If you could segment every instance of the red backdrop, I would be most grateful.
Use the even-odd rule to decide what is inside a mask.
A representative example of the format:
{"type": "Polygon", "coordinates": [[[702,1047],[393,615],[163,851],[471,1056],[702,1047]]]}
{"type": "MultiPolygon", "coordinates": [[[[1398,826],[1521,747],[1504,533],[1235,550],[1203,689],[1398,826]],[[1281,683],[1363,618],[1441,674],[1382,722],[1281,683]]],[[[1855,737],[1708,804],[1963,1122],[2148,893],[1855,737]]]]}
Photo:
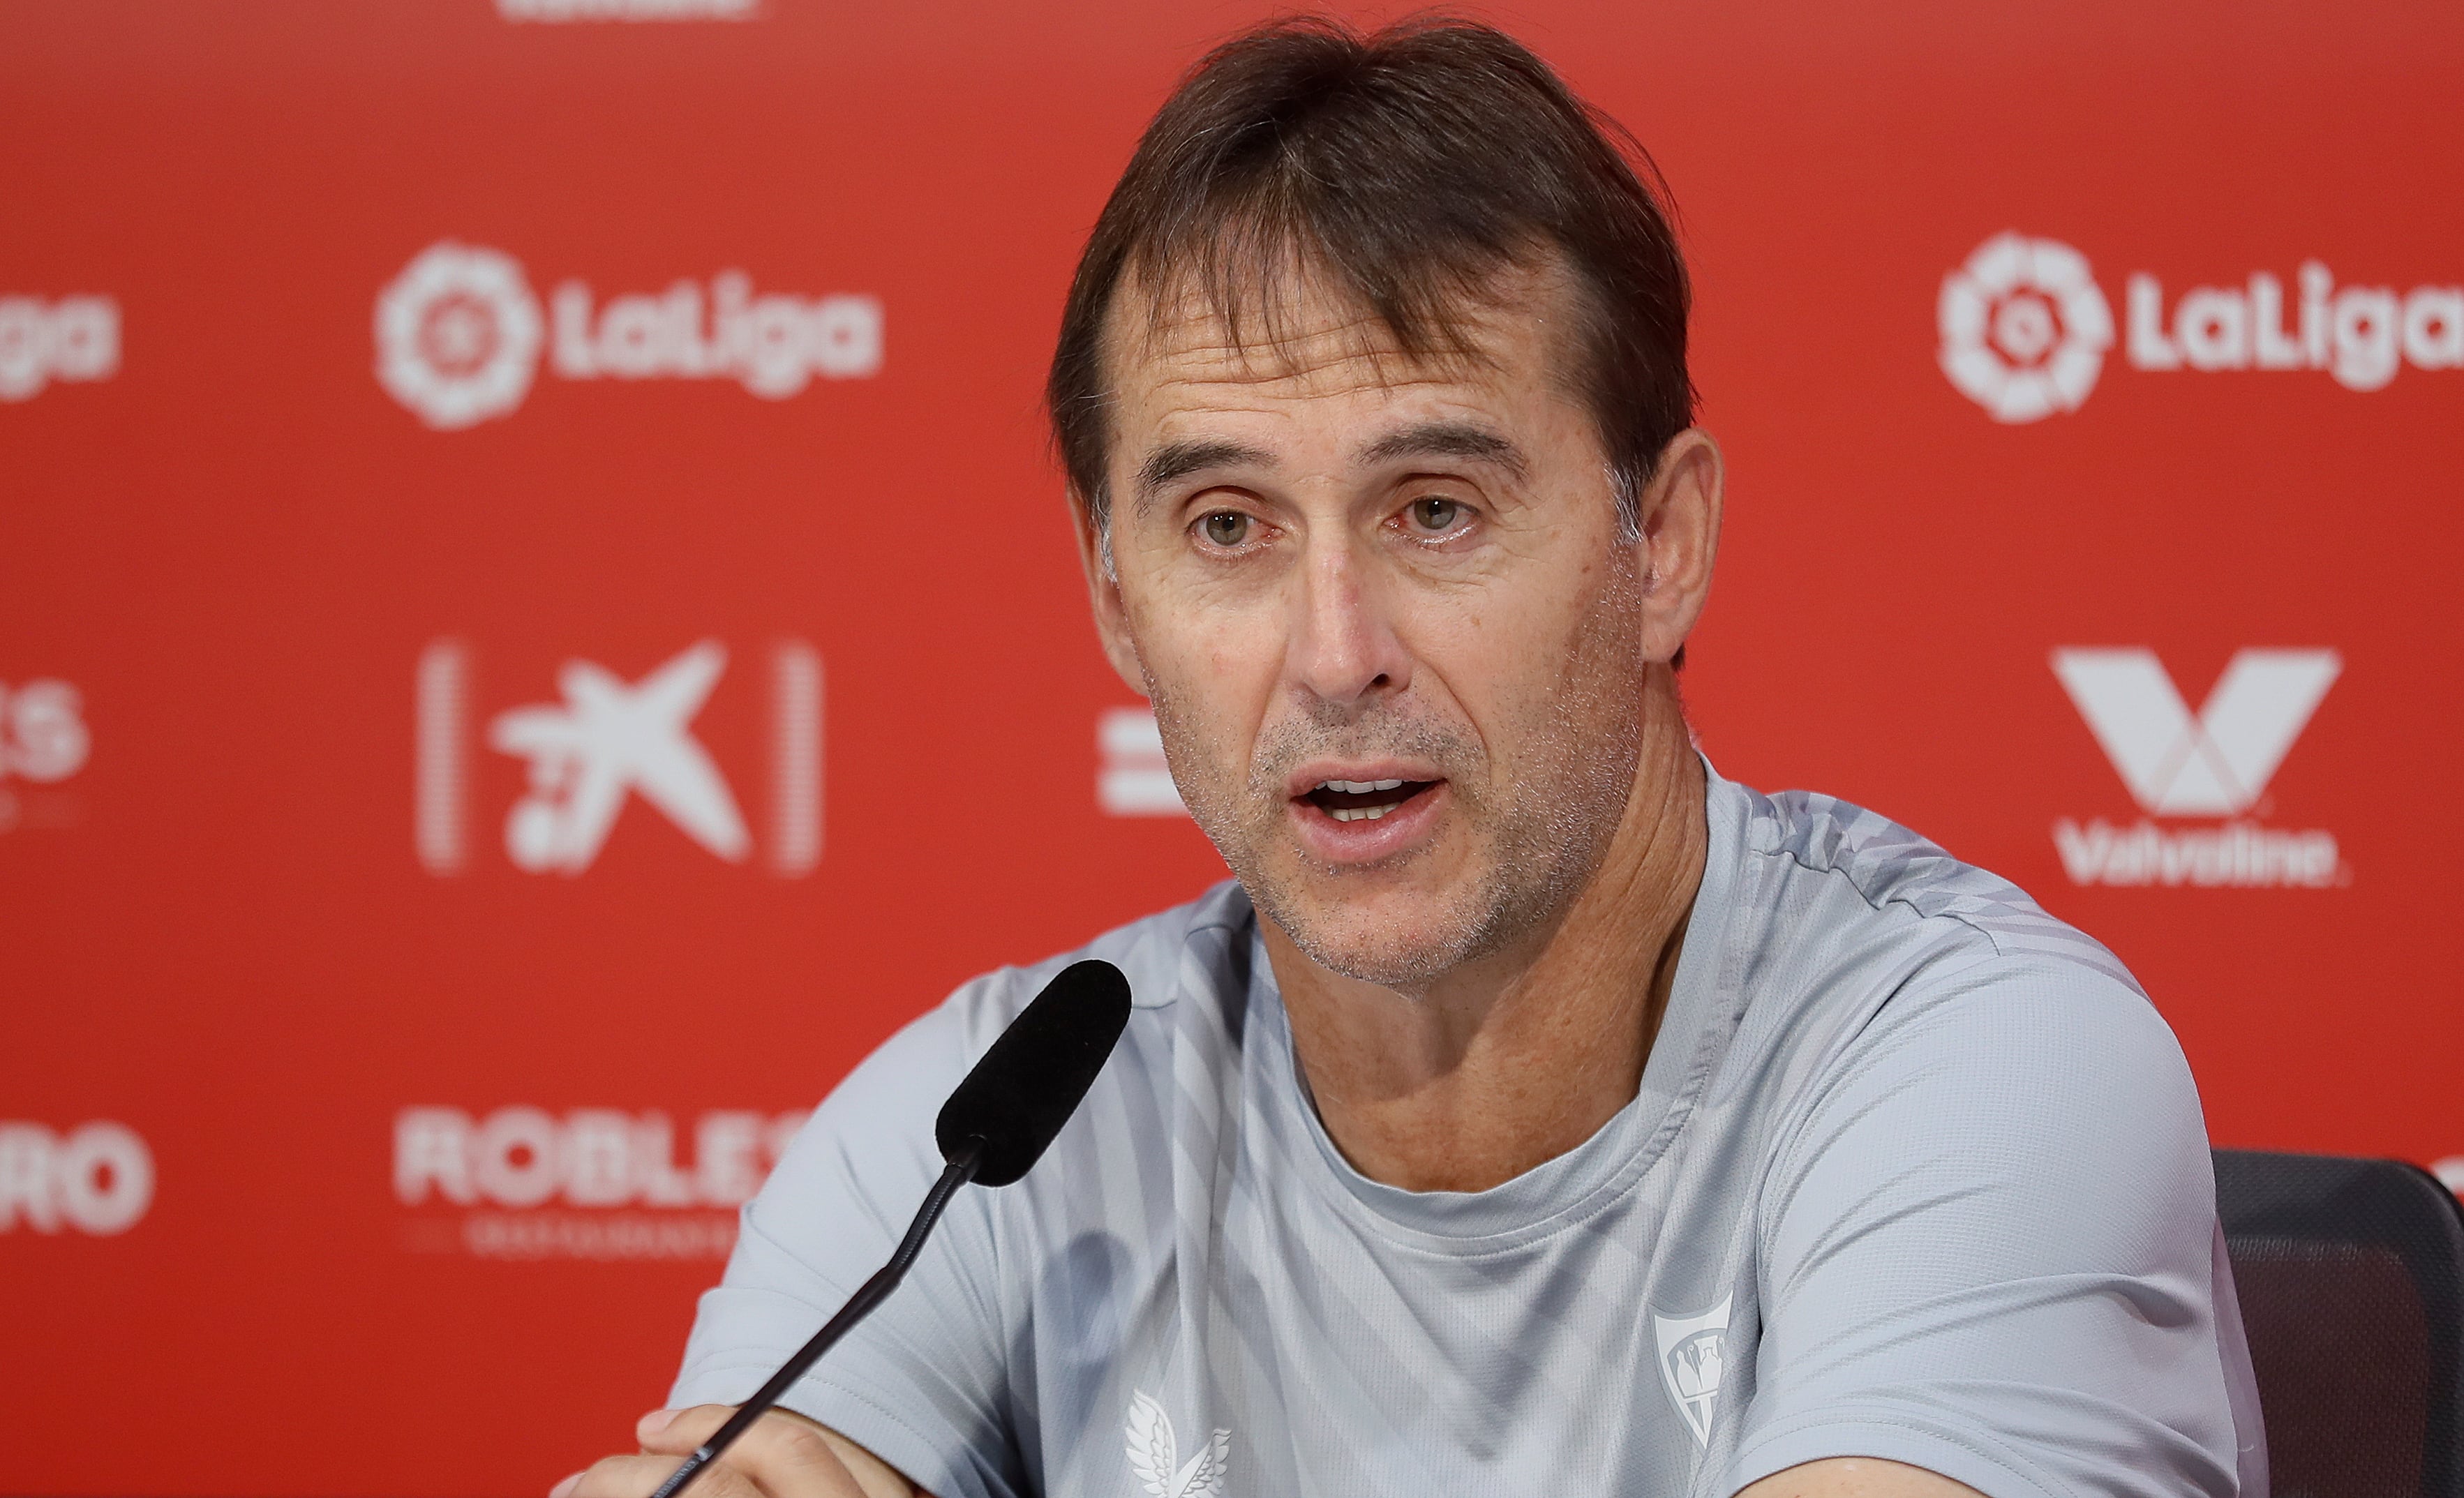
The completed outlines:
{"type": "MultiPolygon", "coordinates": [[[[891,1029],[977,970],[1057,951],[1220,878],[1220,862],[1157,789],[1134,706],[1094,650],[1035,397],[1072,256],[1144,120],[1203,44],[1250,17],[1242,5],[826,6],[803,0],[408,0],[338,7],[259,0],[212,8],[16,4],[0,12],[0,1490],[51,1494],[450,1495],[532,1492],[624,1439],[663,1388],[769,1137],[891,1029]]],[[[1676,191],[1700,291],[1696,370],[1734,477],[1719,585],[1685,680],[1704,743],[1727,775],[1870,804],[2013,879],[2123,955],[2184,1038],[2220,1142],[2447,1159],[2464,1155],[2447,848],[2458,817],[2457,473],[2464,454],[2464,140],[2453,110],[2464,23],[2455,6],[1534,4],[1497,12],[1652,145],[1676,191]]]]}

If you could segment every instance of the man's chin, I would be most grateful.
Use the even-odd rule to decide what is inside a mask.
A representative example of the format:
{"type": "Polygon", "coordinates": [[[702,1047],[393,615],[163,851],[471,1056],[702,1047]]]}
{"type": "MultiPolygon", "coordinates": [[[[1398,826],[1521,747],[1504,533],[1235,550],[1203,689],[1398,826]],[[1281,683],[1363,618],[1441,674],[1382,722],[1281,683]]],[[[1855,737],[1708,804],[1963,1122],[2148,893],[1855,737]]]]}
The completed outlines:
{"type": "Polygon", "coordinates": [[[1444,897],[1393,893],[1368,898],[1323,898],[1287,888],[1252,892],[1253,898],[1300,951],[1317,964],[1345,977],[1406,992],[1423,990],[1479,952],[1488,924],[1457,889],[1444,897]]]}

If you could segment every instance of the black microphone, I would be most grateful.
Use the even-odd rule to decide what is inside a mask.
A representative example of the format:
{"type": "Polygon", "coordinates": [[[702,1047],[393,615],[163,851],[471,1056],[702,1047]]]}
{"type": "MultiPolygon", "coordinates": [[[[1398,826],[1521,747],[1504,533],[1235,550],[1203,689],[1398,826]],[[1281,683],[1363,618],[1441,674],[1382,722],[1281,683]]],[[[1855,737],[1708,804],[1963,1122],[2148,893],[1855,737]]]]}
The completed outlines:
{"type": "Polygon", "coordinates": [[[657,1489],[652,1498],[672,1498],[795,1385],[820,1356],[889,1296],[902,1280],[952,1197],[970,1180],[991,1188],[1011,1184],[1027,1173],[1080,1104],[1126,1027],[1131,1011],[1131,988],[1118,967],[1098,958],[1076,962],[1057,975],[1002,1032],[946,1101],[936,1119],[935,1135],[946,1165],[889,1262],[858,1289],[840,1311],[657,1489]]]}

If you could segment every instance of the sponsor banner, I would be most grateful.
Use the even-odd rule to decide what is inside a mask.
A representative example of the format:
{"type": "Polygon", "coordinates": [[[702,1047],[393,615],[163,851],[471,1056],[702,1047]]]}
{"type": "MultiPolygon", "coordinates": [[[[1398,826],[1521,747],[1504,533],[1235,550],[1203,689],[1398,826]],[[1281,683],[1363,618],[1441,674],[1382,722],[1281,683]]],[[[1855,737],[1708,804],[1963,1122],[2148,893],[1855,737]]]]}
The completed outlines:
{"type": "Polygon", "coordinates": [[[449,1216],[429,1209],[405,1218],[401,1243],[412,1252],[460,1252],[478,1259],[723,1260],[735,1245],[735,1209],[751,1199],[807,1114],[718,1110],[703,1113],[685,1131],[665,1112],[582,1107],[560,1113],[517,1104],[479,1113],[443,1106],[406,1107],[395,1115],[392,1194],[404,1209],[461,1208],[449,1216]]]}
{"type": "MultiPolygon", "coordinates": [[[[660,1387],[777,1144],[773,1102],[813,1099],[972,975],[1065,951],[1226,876],[1179,801],[1153,717],[1102,658],[1037,397],[1072,264],[1153,104],[1207,47],[1263,8],[825,9],[778,0],[501,0],[381,8],[363,27],[275,0],[238,8],[0,7],[10,132],[0,169],[0,1274],[12,1351],[1,1385],[0,1491],[297,1498],[536,1492],[610,1448],[660,1387]],[[133,1379],[213,1396],[163,1401],[134,1443],[116,1395],[133,1379]],[[256,1443],[235,1407],[294,1412],[296,1439],[256,1443]],[[303,1348],[378,1382],[298,1378],[303,1348]]],[[[2217,1141],[2423,1160],[2464,1185],[2453,1080],[2459,937],[2441,832],[2464,815],[2453,760],[2464,388],[2464,133],[2452,108],[2464,10],[2089,6],[1972,29],[1904,8],[1673,11],[1535,0],[1526,34],[1655,153],[1685,215],[1703,419],[1734,465],[1718,579],[1683,677],[1691,726],[1724,775],[1864,804],[2013,881],[2122,957],[2181,1040],[2217,1141]]],[[[1664,1397],[1705,1428],[1727,1389],[1717,1307],[1653,1305],[1664,1397]]],[[[1433,650],[1425,616],[1397,622],[1434,694],[1515,635],[1492,616],[1433,650]]],[[[1185,1466],[1215,1427],[1177,1406],[1148,1424],[1185,1466]]]]}
{"type": "Polygon", "coordinates": [[[1160,733],[1151,708],[1111,708],[1098,716],[1096,738],[1098,754],[1096,802],[1103,813],[1112,817],[1159,817],[1188,815],[1166,762],[1160,733]]]}
{"type": "MultiPolygon", "coordinates": [[[[556,674],[559,700],[515,706],[490,716],[484,727],[484,745],[527,765],[527,789],[503,815],[500,843],[504,858],[523,872],[579,875],[592,867],[619,817],[637,801],[722,863],[752,862],[758,841],[728,776],[693,732],[693,720],[728,671],[729,651],[719,641],[703,639],[631,683],[593,660],[568,659],[556,674]]],[[[423,650],[415,671],[414,847],[423,868],[442,877],[463,872],[471,860],[470,757],[480,738],[469,699],[473,651],[463,642],[440,637],[423,650]]],[[[771,732],[767,771],[768,809],[760,860],[774,874],[793,879],[810,873],[822,857],[822,664],[810,645],[790,639],[771,646],[767,665],[771,732]]]]}
{"type": "Polygon", "coordinates": [[[726,269],[702,281],[681,278],[663,291],[598,297],[578,278],[560,282],[545,315],[520,262],[502,251],[447,240],[421,252],[380,295],[375,307],[376,372],[380,386],[429,428],[451,431],[508,415],[522,404],[539,371],[543,351],[552,376],[570,381],[677,379],[730,381],[763,400],[785,400],[805,390],[812,381],[863,379],[880,372],[884,356],[884,319],[879,298],[847,293],[812,297],[756,290],[746,272],[726,269]]]}
{"type": "Polygon", "coordinates": [[[740,21],[757,19],[762,12],[759,0],[496,0],[497,13],[506,21],[544,23],[612,22],[740,21]]]}
{"type": "Polygon", "coordinates": [[[0,295],[0,404],[29,401],[54,383],[89,383],[110,379],[120,368],[121,315],[118,302],[109,296],[78,295],[54,298],[18,295],[0,295]]]}
{"type": "MultiPolygon", "coordinates": [[[[2383,389],[2407,365],[2425,372],[2464,369],[2464,284],[2423,284],[2402,292],[2390,285],[2342,284],[2325,262],[2307,258],[2289,279],[2256,269],[2233,285],[2196,285],[2169,298],[2158,275],[2133,271],[2126,279],[2125,363],[2139,371],[2321,371],[2348,391],[2383,389]]],[[[1953,386],[2002,423],[2023,424],[2078,408],[2095,388],[2117,335],[2113,309],[2081,252],[2062,241],[2009,231],[1991,237],[1944,280],[1938,299],[1939,364],[1953,386]]]]}
{"type": "Polygon", "coordinates": [[[2334,650],[2245,649],[2237,652],[2194,717],[2155,652],[2143,648],[2064,648],[2052,652],[2053,670],[2133,799],[2154,818],[2118,826],[2101,819],[2057,819],[2052,834],[2065,873],[2076,885],[2327,888],[2351,882],[2332,831],[2277,829],[2239,816],[2260,803],[2272,779],[2343,668],[2334,650]],[[2171,818],[2222,817],[2221,823],[2184,826],[2171,818]]]}
{"type": "Polygon", "coordinates": [[[83,715],[83,700],[77,687],[59,680],[39,677],[13,686],[0,681],[0,834],[20,828],[60,827],[80,820],[82,805],[73,789],[62,785],[85,767],[92,748],[91,733],[83,715]]]}
{"type": "Polygon", "coordinates": [[[154,1201],[156,1180],[154,1157],[144,1140],[134,1130],[115,1121],[92,1121],[60,1131],[30,1120],[0,1120],[0,1235],[22,1230],[43,1235],[75,1234],[103,1238],[127,1233],[143,1220],[154,1201]]]}

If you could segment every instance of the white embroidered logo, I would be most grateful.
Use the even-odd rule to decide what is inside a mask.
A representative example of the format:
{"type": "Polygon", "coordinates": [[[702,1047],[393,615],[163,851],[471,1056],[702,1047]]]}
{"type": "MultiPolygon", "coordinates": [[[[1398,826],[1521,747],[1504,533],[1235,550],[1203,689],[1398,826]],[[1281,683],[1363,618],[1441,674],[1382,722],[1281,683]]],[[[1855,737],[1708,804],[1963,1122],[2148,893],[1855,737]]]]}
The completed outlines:
{"type": "Polygon", "coordinates": [[[1176,1434],[1171,1420],[1159,1402],[1142,1391],[1135,1391],[1126,1423],[1127,1455],[1133,1471],[1153,1498],[1221,1498],[1228,1460],[1229,1429],[1218,1428],[1185,1465],[1179,1463],[1176,1434]]]}
{"type": "Polygon", "coordinates": [[[1686,1317],[1669,1317],[1652,1313],[1661,1375],[1668,1393],[1698,1443],[1706,1445],[1716,1400],[1722,1383],[1726,1338],[1733,1296],[1728,1296],[1705,1312],[1686,1317]]]}

